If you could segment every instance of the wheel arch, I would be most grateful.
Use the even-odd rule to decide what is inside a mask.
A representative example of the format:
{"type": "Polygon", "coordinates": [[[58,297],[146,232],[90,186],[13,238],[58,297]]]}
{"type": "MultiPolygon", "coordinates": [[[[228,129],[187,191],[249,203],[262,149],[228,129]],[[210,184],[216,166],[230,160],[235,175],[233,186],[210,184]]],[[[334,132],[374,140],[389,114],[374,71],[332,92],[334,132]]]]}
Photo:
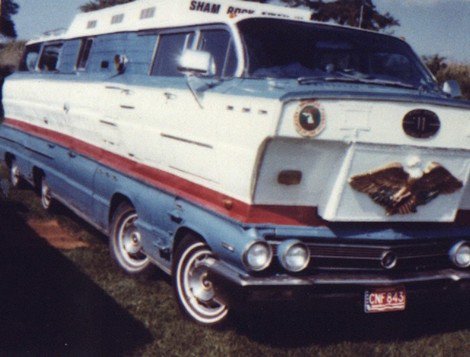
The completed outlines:
{"type": "Polygon", "coordinates": [[[130,198],[124,194],[119,192],[117,192],[112,196],[109,207],[108,220],[108,225],[110,224],[113,218],[115,212],[119,205],[123,203],[127,203],[135,208],[135,206],[130,198]]]}
{"type": "Polygon", "coordinates": [[[174,235],[172,250],[173,254],[175,253],[178,248],[178,247],[186,236],[191,235],[196,239],[199,240],[204,243],[209,245],[207,241],[202,234],[198,232],[194,229],[188,226],[182,226],[177,229],[177,230],[174,235]]]}
{"type": "Polygon", "coordinates": [[[6,152],[4,157],[5,163],[8,168],[11,168],[12,163],[15,159],[16,161],[16,156],[12,153],[10,152],[6,152]]]}
{"type": "Polygon", "coordinates": [[[35,188],[38,189],[41,187],[41,182],[42,178],[46,176],[44,170],[36,166],[33,166],[32,172],[33,182],[35,188]]]}

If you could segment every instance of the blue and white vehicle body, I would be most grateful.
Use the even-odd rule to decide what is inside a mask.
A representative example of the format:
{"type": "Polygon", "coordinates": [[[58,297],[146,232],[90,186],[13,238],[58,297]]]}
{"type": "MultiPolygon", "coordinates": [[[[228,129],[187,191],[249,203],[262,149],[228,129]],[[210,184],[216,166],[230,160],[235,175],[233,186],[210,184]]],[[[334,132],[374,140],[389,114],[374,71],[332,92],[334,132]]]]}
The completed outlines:
{"type": "Polygon", "coordinates": [[[223,322],[230,308],[243,300],[288,300],[309,296],[329,301],[344,296],[362,304],[366,312],[395,311],[418,302],[432,291],[450,291],[470,297],[470,103],[451,96],[457,93],[452,82],[445,93],[408,45],[400,39],[367,31],[313,22],[308,11],[245,2],[140,0],[131,3],[77,15],[67,32],[46,36],[29,42],[19,71],[6,80],[3,90],[4,121],[0,128],[0,155],[8,167],[14,184],[23,178],[39,188],[46,208],[56,199],[109,236],[112,255],[128,273],[140,273],[154,264],[173,277],[176,294],[182,309],[197,322],[208,325],[223,322]]]}

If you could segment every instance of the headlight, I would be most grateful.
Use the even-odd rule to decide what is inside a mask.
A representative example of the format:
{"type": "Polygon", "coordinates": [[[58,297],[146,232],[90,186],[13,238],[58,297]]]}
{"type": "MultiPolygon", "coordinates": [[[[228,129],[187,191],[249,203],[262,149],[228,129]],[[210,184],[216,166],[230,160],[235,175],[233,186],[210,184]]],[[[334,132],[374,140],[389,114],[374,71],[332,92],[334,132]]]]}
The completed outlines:
{"type": "Polygon", "coordinates": [[[452,261],[457,267],[462,268],[466,268],[470,267],[470,243],[462,241],[454,245],[451,250],[449,254],[452,261]]]}
{"type": "Polygon", "coordinates": [[[278,249],[278,254],[279,260],[282,266],[287,270],[291,272],[298,272],[306,268],[310,261],[310,254],[308,248],[304,244],[299,241],[292,240],[281,243],[278,249]]]}
{"type": "Polygon", "coordinates": [[[270,265],[272,258],[273,253],[271,248],[269,244],[261,241],[257,241],[250,244],[246,250],[243,256],[243,262],[247,268],[253,271],[261,271],[265,269],[270,265]]]}

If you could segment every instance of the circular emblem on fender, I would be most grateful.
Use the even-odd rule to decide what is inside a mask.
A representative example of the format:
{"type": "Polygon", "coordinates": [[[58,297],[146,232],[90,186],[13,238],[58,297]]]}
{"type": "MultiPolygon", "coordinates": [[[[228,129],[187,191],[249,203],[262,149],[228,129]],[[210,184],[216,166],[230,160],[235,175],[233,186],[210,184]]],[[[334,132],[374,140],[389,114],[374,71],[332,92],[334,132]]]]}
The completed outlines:
{"type": "Polygon", "coordinates": [[[294,115],[294,122],[297,132],[301,135],[307,137],[314,137],[320,134],[323,130],[325,128],[326,120],[323,108],[318,102],[302,102],[294,115]]]}
{"type": "Polygon", "coordinates": [[[392,251],[386,251],[382,254],[381,259],[381,266],[385,269],[392,269],[396,266],[397,262],[398,259],[396,254],[392,251]]]}
{"type": "Polygon", "coordinates": [[[440,121],[438,117],[434,112],[422,109],[414,110],[410,112],[404,117],[403,122],[403,129],[407,135],[415,138],[424,139],[429,138],[437,134],[440,128],[440,121]]]}

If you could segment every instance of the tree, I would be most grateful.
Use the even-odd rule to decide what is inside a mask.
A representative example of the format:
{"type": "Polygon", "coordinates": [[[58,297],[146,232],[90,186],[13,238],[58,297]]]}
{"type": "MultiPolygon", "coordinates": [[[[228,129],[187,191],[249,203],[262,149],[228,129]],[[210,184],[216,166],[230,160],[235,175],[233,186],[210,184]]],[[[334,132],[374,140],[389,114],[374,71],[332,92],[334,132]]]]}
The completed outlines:
{"type": "Polygon", "coordinates": [[[446,57],[441,56],[437,54],[430,56],[423,56],[423,60],[427,66],[434,75],[437,75],[439,71],[447,68],[446,59],[446,57]]]}
{"type": "MultiPolygon", "coordinates": [[[[313,19],[324,22],[333,21],[339,24],[359,27],[376,31],[399,25],[399,22],[388,13],[383,14],[379,13],[372,0],[338,0],[325,2],[324,0],[281,0],[288,5],[293,7],[303,6],[308,7],[314,11],[313,19]]],[[[254,1],[266,3],[272,1],[254,0],[254,1]]]]}
{"type": "Polygon", "coordinates": [[[0,35],[7,37],[14,38],[18,37],[16,32],[14,23],[10,17],[18,13],[19,5],[13,0],[1,0],[0,13],[0,35]]]}
{"type": "Polygon", "coordinates": [[[343,25],[355,26],[377,31],[385,29],[394,26],[398,26],[399,22],[388,13],[382,14],[378,12],[376,7],[371,0],[339,0],[325,3],[323,0],[313,1],[307,1],[307,5],[315,11],[314,19],[321,21],[328,21],[332,20],[337,23],[343,25]]]}
{"type": "Polygon", "coordinates": [[[83,5],[79,7],[82,12],[88,12],[97,10],[117,5],[127,3],[134,1],[135,0],[91,0],[87,3],[83,5]]]}

